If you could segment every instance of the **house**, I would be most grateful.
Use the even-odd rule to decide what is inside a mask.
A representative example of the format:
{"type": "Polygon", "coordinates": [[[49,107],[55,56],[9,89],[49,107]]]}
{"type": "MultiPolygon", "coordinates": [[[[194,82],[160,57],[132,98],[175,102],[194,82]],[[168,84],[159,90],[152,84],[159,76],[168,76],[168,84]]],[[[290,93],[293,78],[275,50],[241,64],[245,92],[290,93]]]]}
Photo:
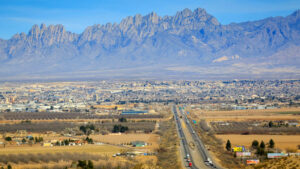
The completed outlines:
{"type": "Polygon", "coordinates": [[[25,139],[31,140],[29,139],[33,139],[33,136],[29,135],[25,137],[27,138],[25,139]]]}
{"type": "Polygon", "coordinates": [[[146,114],[149,112],[147,111],[138,111],[132,110],[128,110],[126,111],[122,111],[122,115],[127,114],[146,114]]]}
{"type": "Polygon", "coordinates": [[[51,147],[54,146],[50,143],[43,143],[43,147],[51,147]]]}
{"type": "Polygon", "coordinates": [[[143,141],[135,141],[131,142],[132,146],[135,147],[143,147],[147,145],[147,143],[143,141]]]}

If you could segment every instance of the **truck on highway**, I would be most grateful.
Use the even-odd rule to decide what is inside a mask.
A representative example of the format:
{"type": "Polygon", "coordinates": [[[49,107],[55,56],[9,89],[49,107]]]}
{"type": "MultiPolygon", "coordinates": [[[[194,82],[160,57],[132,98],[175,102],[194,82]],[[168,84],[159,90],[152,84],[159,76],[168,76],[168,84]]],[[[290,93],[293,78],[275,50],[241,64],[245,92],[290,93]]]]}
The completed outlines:
{"type": "Polygon", "coordinates": [[[190,155],[188,153],[186,156],[187,161],[190,162],[190,155]]]}
{"type": "Polygon", "coordinates": [[[209,158],[208,157],[206,161],[204,161],[205,165],[209,166],[213,166],[212,160],[209,158]]]}

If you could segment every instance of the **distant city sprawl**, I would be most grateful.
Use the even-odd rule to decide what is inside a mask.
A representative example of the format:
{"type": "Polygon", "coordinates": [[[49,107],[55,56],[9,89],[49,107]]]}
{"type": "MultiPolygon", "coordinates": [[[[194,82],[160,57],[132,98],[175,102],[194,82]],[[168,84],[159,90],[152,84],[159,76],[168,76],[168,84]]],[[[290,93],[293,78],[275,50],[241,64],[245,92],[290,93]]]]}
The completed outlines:
{"type": "MultiPolygon", "coordinates": [[[[294,106],[299,105],[300,95],[300,80],[274,81],[251,81],[245,80],[243,81],[129,81],[110,81],[88,82],[70,82],[36,83],[4,83],[0,84],[0,111],[3,112],[92,112],[100,112],[104,109],[108,111],[120,113],[125,110],[136,109],[135,107],[125,107],[124,104],[149,103],[166,103],[191,104],[202,103],[200,108],[207,109],[225,110],[244,109],[271,109],[282,106],[294,106]]],[[[138,107],[138,110],[143,111],[146,109],[138,107]]]]}

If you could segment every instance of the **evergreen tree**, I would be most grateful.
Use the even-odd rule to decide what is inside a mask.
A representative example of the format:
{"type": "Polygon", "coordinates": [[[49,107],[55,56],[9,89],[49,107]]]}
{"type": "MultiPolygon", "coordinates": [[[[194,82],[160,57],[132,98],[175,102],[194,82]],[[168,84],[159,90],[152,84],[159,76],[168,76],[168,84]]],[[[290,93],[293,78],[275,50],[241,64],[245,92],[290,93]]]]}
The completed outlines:
{"type": "Polygon", "coordinates": [[[227,140],[226,146],[226,150],[229,151],[231,150],[231,144],[230,140],[227,140]]]}
{"type": "Polygon", "coordinates": [[[274,139],[270,139],[269,144],[269,148],[274,148],[275,144],[276,143],[272,140],[274,139]]]}
{"type": "Polygon", "coordinates": [[[270,128],[274,126],[273,122],[271,120],[268,125],[270,128]]]}
{"type": "Polygon", "coordinates": [[[90,160],[88,160],[88,164],[87,168],[90,169],[94,169],[94,166],[92,161],[90,160]]]}
{"type": "Polygon", "coordinates": [[[12,138],[10,137],[5,137],[5,141],[12,141],[12,138]]]}
{"type": "Polygon", "coordinates": [[[260,146],[261,149],[264,149],[265,148],[265,144],[264,141],[261,141],[260,146]]]}
{"type": "Polygon", "coordinates": [[[252,146],[251,147],[255,149],[257,149],[258,145],[259,147],[259,142],[256,140],[255,139],[252,143],[252,146]]]}
{"type": "Polygon", "coordinates": [[[259,155],[264,155],[265,153],[265,152],[264,148],[258,147],[257,150],[256,154],[257,153],[259,155]]]}
{"type": "Polygon", "coordinates": [[[77,168],[78,167],[79,167],[83,169],[84,168],[86,168],[87,164],[85,160],[78,160],[77,168]]]}

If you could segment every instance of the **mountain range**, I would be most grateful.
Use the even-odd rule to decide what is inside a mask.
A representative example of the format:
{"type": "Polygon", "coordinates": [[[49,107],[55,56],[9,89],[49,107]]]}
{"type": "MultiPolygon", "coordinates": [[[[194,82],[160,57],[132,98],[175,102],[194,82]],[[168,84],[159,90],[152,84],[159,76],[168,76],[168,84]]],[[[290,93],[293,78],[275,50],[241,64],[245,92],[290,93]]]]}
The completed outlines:
{"type": "Polygon", "coordinates": [[[280,16],[267,18],[262,20],[224,25],[220,24],[217,19],[200,7],[193,11],[186,9],[178,12],[173,16],[166,16],[162,17],[153,12],[145,16],[139,15],[126,17],[119,23],[89,26],[80,34],[73,33],[66,30],[63,25],[35,25],[26,33],[15,34],[10,40],[0,40],[0,78],[6,80],[33,79],[70,79],[83,78],[92,79],[96,78],[111,79],[234,79],[252,79],[287,79],[300,77],[300,9],[285,17],[280,16]]]}

